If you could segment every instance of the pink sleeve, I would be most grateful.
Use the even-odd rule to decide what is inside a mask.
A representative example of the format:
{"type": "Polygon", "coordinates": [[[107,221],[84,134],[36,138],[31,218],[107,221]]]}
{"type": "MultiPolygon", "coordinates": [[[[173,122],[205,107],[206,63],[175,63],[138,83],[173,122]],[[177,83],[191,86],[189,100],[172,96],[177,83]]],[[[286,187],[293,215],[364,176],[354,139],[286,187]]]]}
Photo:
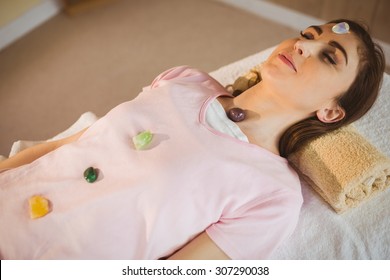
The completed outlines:
{"type": "Polygon", "coordinates": [[[221,218],[218,222],[210,226],[206,231],[210,238],[232,259],[267,259],[275,249],[287,238],[291,235],[295,228],[298,221],[300,209],[302,204],[302,197],[291,193],[285,193],[261,202],[257,201],[226,216],[221,218]]]}

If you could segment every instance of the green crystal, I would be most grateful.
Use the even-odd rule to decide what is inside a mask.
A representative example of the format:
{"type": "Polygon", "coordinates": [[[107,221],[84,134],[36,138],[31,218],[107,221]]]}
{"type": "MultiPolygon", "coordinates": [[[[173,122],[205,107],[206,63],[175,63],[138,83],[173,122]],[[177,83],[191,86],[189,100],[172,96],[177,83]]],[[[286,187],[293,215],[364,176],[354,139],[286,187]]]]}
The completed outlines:
{"type": "Polygon", "coordinates": [[[144,131],[140,133],[132,138],[136,150],[141,150],[146,149],[151,142],[153,138],[153,134],[149,131],[144,131]]]}
{"type": "Polygon", "coordinates": [[[93,168],[94,167],[91,167],[87,168],[84,172],[84,177],[87,182],[92,183],[96,181],[98,176],[98,174],[97,169],[93,168]]]}

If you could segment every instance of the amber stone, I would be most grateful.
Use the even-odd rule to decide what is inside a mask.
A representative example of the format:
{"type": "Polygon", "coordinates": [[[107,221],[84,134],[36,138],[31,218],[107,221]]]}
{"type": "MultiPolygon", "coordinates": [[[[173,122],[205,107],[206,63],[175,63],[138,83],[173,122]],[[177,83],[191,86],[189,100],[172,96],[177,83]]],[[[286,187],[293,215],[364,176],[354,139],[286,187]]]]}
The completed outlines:
{"type": "Polygon", "coordinates": [[[42,196],[38,195],[33,196],[28,199],[29,206],[30,219],[35,219],[40,218],[46,215],[50,212],[51,212],[51,205],[50,201],[46,198],[42,196]]]}
{"type": "Polygon", "coordinates": [[[84,172],[84,177],[87,182],[92,183],[96,181],[98,177],[98,170],[93,167],[88,167],[84,172]]]}

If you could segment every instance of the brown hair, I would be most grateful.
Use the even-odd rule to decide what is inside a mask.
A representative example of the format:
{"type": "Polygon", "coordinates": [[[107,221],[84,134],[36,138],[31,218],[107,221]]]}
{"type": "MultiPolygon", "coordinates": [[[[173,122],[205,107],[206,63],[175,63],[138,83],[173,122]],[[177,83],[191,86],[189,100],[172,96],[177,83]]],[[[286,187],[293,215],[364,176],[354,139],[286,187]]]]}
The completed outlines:
{"type": "MultiPolygon", "coordinates": [[[[355,79],[347,91],[340,95],[337,100],[339,105],[345,110],[346,116],[341,120],[334,123],[323,123],[315,116],[300,121],[288,128],[283,134],[279,142],[279,152],[282,157],[287,157],[298,150],[309,141],[314,139],[324,134],[335,130],[341,127],[349,124],[361,118],[372,106],[377,98],[382,80],[385,67],[385,60],[383,52],[381,48],[378,44],[374,43],[368,32],[368,28],[363,25],[351,20],[343,19],[336,19],[327,23],[332,23],[347,22],[351,30],[359,40],[358,53],[360,58],[357,75],[355,79]]],[[[234,95],[237,95],[237,90],[234,95]]]]}

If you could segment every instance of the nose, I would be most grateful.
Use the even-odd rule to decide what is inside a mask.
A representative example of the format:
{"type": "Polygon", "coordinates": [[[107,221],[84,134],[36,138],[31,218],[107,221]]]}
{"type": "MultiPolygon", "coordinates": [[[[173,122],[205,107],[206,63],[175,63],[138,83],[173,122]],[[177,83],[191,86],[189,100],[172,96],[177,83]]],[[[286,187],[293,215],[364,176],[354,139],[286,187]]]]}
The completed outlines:
{"type": "Polygon", "coordinates": [[[297,40],[295,44],[294,45],[294,51],[298,54],[306,58],[316,53],[321,47],[321,43],[317,41],[311,40],[297,40]]]}
{"type": "Polygon", "coordinates": [[[299,40],[298,39],[294,45],[294,50],[296,53],[305,57],[307,57],[307,53],[305,49],[305,47],[303,43],[303,41],[299,40]]]}

